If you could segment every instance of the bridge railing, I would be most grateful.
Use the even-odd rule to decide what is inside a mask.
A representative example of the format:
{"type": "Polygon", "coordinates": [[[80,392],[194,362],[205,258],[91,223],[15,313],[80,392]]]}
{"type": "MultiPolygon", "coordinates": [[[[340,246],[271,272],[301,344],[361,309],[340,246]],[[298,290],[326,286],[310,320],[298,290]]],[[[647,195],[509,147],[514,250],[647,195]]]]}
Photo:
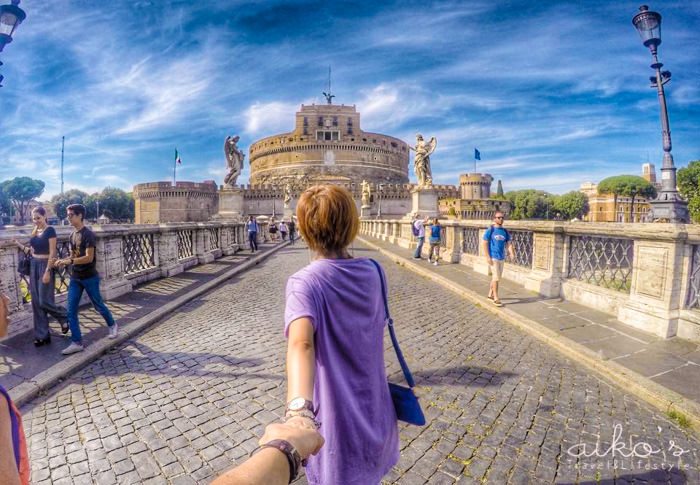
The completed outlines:
{"type": "MultiPolygon", "coordinates": [[[[547,297],[567,299],[611,315],[621,322],[663,337],[678,336],[700,342],[700,226],[678,224],[646,224],[533,221],[507,221],[505,225],[511,236],[515,252],[515,261],[506,260],[504,277],[547,297]]],[[[442,220],[443,260],[465,265],[482,274],[489,274],[482,244],[484,234],[491,221],[468,220],[442,220]]],[[[408,220],[362,220],[360,234],[381,239],[405,248],[415,248],[416,242],[408,220]]],[[[427,256],[428,244],[422,249],[427,256]]]]}
{"type": "MultiPolygon", "coordinates": [[[[104,225],[90,226],[97,238],[96,255],[97,269],[101,277],[101,288],[104,298],[110,299],[131,291],[135,285],[149,280],[175,275],[194,265],[209,262],[226,255],[232,254],[246,246],[248,238],[243,223],[227,222],[208,222],[204,223],[188,223],[104,225]]],[[[28,278],[17,273],[17,265],[22,252],[12,243],[13,238],[27,245],[30,229],[26,228],[0,231],[0,291],[10,298],[10,312],[13,323],[10,328],[13,334],[25,329],[32,321],[28,278]]],[[[67,267],[56,271],[56,302],[65,303],[70,275],[67,267]]],[[[56,226],[58,257],[69,256],[68,238],[73,229],[68,226],[56,226]]],[[[266,222],[261,224],[260,241],[270,240],[266,222]]]]}

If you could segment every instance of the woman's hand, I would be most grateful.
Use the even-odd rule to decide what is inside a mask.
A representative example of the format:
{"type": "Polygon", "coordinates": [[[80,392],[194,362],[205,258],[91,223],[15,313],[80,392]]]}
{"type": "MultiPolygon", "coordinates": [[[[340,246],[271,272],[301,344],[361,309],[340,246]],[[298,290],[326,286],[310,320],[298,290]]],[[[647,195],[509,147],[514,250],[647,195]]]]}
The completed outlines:
{"type": "Polygon", "coordinates": [[[48,270],[43,273],[42,278],[41,280],[43,284],[48,284],[52,281],[51,280],[50,270],[48,270]]]}
{"type": "Polygon", "coordinates": [[[320,450],[324,443],[324,439],[316,430],[303,427],[293,426],[289,422],[284,424],[278,423],[272,423],[267,426],[263,435],[259,442],[261,445],[275,439],[281,439],[289,442],[299,453],[302,459],[306,459],[311,455],[316,455],[320,450]]]}

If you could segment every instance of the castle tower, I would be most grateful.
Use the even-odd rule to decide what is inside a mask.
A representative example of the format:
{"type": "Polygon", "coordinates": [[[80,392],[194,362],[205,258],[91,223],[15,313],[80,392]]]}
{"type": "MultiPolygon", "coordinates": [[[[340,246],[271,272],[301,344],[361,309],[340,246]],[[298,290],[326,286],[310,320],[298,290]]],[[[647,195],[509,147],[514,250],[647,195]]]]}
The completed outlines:
{"type": "Polygon", "coordinates": [[[302,185],[317,183],[349,183],[360,184],[363,179],[375,184],[384,183],[408,183],[409,148],[405,142],[390,136],[362,131],[360,125],[360,115],[353,106],[335,105],[313,105],[309,106],[302,105],[300,111],[296,113],[295,127],[292,132],[273,136],[257,141],[250,146],[251,185],[269,184],[282,185],[295,180],[302,185]]]}
{"type": "Polygon", "coordinates": [[[461,199],[465,200],[486,199],[490,199],[490,190],[493,179],[490,174],[471,173],[473,174],[460,174],[460,191],[461,199]]]}

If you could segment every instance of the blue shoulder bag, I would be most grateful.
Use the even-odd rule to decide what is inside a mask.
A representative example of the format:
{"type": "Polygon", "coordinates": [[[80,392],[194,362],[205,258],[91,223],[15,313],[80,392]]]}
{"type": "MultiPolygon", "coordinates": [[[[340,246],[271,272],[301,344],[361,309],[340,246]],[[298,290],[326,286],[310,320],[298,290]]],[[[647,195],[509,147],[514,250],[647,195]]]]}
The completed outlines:
{"type": "Polygon", "coordinates": [[[386,320],[393,346],[409,388],[388,382],[391,397],[396,411],[397,418],[402,421],[415,425],[421,426],[425,425],[426,421],[418,400],[413,390],[415,383],[411,373],[405,361],[394,331],[393,321],[390,316],[384,278],[379,263],[372,259],[370,259],[375,266],[379,274],[386,316],[386,320]]]}

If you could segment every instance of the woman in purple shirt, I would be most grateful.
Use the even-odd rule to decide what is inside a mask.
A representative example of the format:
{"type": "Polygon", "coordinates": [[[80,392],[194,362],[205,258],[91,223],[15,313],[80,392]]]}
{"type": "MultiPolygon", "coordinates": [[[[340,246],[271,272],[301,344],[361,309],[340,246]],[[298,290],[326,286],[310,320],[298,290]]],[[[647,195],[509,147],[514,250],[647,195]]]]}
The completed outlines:
{"type": "Polygon", "coordinates": [[[321,424],[319,431],[327,443],[318,455],[309,458],[306,474],[311,485],[327,484],[358,485],[378,484],[399,458],[397,418],[388,388],[383,355],[383,341],[385,314],[379,274],[370,259],[350,257],[347,248],[357,234],[359,222],[356,206],[351,194],[341,186],[325,185],[308,188],[299,198],[297,214],[300,233],[316,256],[312,262],[289,278],[286,289],[285,334],[288,338],[287,358],[288,398],[286,417],[289,423],[310,428],[321,424]]]}

